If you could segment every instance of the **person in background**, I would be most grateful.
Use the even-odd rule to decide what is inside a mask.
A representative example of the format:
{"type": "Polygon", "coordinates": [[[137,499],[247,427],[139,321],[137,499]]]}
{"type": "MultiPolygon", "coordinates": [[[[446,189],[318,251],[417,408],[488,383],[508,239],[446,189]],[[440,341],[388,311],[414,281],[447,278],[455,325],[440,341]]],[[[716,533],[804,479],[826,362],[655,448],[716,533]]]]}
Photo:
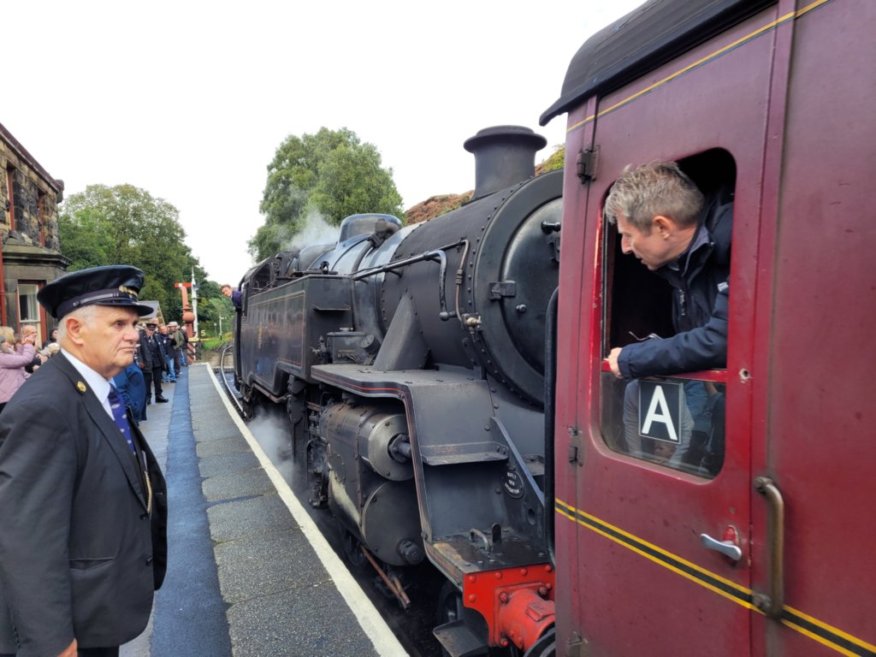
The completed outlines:
{"type": "Polygon", "coordinates": [[[4,326],[0,328],[0,412],[2,412],[6,405],[29,376],[25,368],[33,363],[35,356],[34,346],[35,332],[23,338],[20,352],[14,348],[14,333],[12,329],[4,326]]]}
{"type": "Polygon", "coordinates": [[[168,325],[172,347],[173,347],[173,355],[177,373],[181,372],[180,368],[184,365],[185,357],[184,353],[185,341],[184,333],[179,327],[178,322],[172,321],[168,325]]]}
{"type": "Polygon", "coordinates": [[[184,328],[180,328],[179,332],[182,336],[181,358],[181,362],[182,366],[186,367],[190,364],[189,355],[189,338],[187,333],[184,328]]]}
{"type": "Polygon", "coordinates": [[[118,647],[139,635],[149,622],[154,593],[162,584],[166,568],[167,491],[163,475],[148,444],[124,408],[110,380],[133,361],[138,346],[137,318],[154,310],[137,302],[144,273],[131,266],[117,265],[74,271],[41,288],[36,298],[59,323],[61,354],[50,359],[14,396],[0,416],[0,654],[32,657],[117,657],[118,647]]]}
{"type": "Polygon", "coordinates": [[[241,293],[238,289],[234,289],[228,284],[223,284],[220,289],[223,295],[231,299],[235,309],[239,312],[241,309],[241,293]]]}
{"type": "Polygon", "coordinates": [[[139,349],[137,359],[144,375],[146,386],[146,401],[147,405],[151,403],[151,392],[154,385],[156,403],[165,403],[169,401],[163,396],[161,383],[163,370],[167,367],[162,341],[156,336],[157,323],[151,321],[146,324],[146,330],[140,334],[139,349]]]}
{"type": "Polygon", "coordinates": [[[146,385],[143,372],[137,364],[133,363],[113,377],[113,384],[122,398],[127,408],[129,408],[136,424],[147,420],[146,413],[146,385]]]}
{"type": "Polygon", "coordinates": [[[162,379],[165,382],[176,383],[176,374],[175,363],[173,357],[173,347],[172,342],[168,333],[168,327],[165,325],[160,325],[158,331],[157,337],[161,342],[163,347],[166,366],[162,379]]]}
{"type": "MultiPolygon", "coordinates": [[[[36,350],[37,328],[31,324],[25,324],[21,326],[19,339],[14,346],[17,353],[22,353],[24,344],[30,344],[36,350]]],[[[35,351],[31,363],[25,366],[25,373],[32,374],[44,362],[45,358],[35,351]]]]}
{"type": "Polygon", "coordinates": [[[57,344],[58,334],[58,329],[57,327],[51,330],[49,338],[42,344],[42,349],[46,349],[50,344],[57,344]]]}
{"type": "Polygon", "coordinates": [[[46,359],[50,358],[60,352],[60,345],[56,342],[51,342],[44,348],[40,350],[39,354],[46,359]]]}

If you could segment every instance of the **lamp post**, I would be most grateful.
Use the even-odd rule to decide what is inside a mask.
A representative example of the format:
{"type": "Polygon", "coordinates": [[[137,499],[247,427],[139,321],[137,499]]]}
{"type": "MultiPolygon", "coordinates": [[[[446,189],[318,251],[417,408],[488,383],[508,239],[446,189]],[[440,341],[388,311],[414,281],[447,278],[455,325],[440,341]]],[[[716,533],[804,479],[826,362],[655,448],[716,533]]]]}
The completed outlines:
{"type": "Polygon", "coordinates": [[[197,300],[197,285],[193,266],[191,269],[191,281],[192,299],[193,325],[193,331],[196,336],[200,335],[198,331],[197,300]]]}

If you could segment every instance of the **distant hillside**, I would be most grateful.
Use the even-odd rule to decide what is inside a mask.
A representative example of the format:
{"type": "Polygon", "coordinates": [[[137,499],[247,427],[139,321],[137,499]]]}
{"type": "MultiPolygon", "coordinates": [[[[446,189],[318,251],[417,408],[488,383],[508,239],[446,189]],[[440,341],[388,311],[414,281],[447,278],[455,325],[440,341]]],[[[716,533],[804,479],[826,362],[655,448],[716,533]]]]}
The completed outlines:
{"type": "Polygon", "coordinates": [[[471,199],[472,191],[469,191],[462,194],[449,194],[433,196],[424,201],[413,206],[405,212],[405,224],[411,224],[420,223],[444,214],[460,207],[466,202],[471,199]]]}
{"type": "MultiPolygon", "coordinates": [[[[432,196],[405,211],[405,224],[414,224],[429,220],[459,208],[471,199],[473,189],[460,194],[447,194],[432,196]]],[[[564,159],[564,147],[559,145],[548,158],[536,165],[535,170],[536,176],[562,167],[564,159]]]]}

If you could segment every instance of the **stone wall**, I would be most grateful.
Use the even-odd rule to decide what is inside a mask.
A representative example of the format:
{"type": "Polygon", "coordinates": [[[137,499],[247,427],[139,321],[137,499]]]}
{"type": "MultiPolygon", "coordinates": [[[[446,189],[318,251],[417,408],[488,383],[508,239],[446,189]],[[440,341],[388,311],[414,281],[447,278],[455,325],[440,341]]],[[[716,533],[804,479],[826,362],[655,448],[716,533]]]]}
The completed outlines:
{"type": "MultiPolygon", "coordinates": [[[[15,138],[4,126],[0,123],[0,245],[0,272],[2,276],[0,315],[6,324],[18,329],[23,317],[18,317],[21,310],[20,290],[39,288],[63,275],[69,262],[60,252],[58,217],[58,204],[63,198],[63,182],[52,177],[15,138]],[[27,288],[19,287],[26,282],[27,288]]],[[[41,309],[39,315],[39,333],[44,337],[50,329],[50,320],[41,309]]],[[[36,321],[31,317],[27,321],[36,321]]]]}
{"type": "Polygon", "coordinates": [[[63,196],[63,183],[50,178],[9,133],[0,128],[0,219],[0,230],[5,242],[12,240],[19,244],[41,246],[53,251],[60,251],[57,207],[63,196]]]}

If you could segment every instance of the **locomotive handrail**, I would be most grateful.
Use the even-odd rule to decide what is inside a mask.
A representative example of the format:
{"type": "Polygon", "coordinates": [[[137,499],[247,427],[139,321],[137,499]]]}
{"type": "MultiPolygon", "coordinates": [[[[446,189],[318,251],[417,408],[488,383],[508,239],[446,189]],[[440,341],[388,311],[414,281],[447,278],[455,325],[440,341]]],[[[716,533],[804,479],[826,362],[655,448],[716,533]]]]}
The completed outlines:
{"type": "Polygon", "coordinates": [[[555,288],[549,301],[546,315],[545,346],[545,371],[544,378],[545,400],[545,425],[544,448],[545,467],[544,480],[544,494],[546,511],[545,516],[545,534],[549,553],[552,563],[556,564],[555,549],[555,519],[554,515],[555,495],[555,447],[554,443],[556,426],[555,422],[556,400],[556,328],[558,304],[559,288],[555,288]]]}
{"type": "Polygon", "coordinates": [[[783,614],[784,600],[784,525],[785,507],[783,497],[774,481],[768,477],[756,477],[755,482],[755,487],[758,493],[765,497],[769,507],[768,516],[768,536],[770,552],[769,594],[754,593],[753,602],[758,609],[771,618],[778,618],[783,614]]]}
{"type": "Polygon", "coordinates": [[[460,240],[458,242],[441,246],[418,255],[407,258],[376,267],[370,268],[358,272],[352,276],[353,280],[360,280],[380,273],[384,273],[423,261],[432,259],[432,254],[437,251],[446,251],[466,244],[468,240],[460,240]]]}
{"type": "Polygon", "coordinates": [[[428,260],[439,262],[439,304],[440,308],[439,317],[442,321],[447,321],[452,316],[447,310],[446,302],[445,283],[444,285],[447,263],[447,258],[444,252],[440,250],[434,250],[426,254],[428,260]]]}
{"type": "MultiPolygon", "coordinates": [[[[442,321],[446,321],[453,317],[460,317],[458,307],[458,294],[457,298],[457,306],[452,314],[448,311],[446,303],[445,278],[446,274],[447,259],[444,252],[465,245],[467,254],[468,240],[461,240],[457,242],[442,246],[414,256],[386,264],[379,267],[370,268],[352,275],[354,282],[377,274],[388,272],[421,262],[430,261],[437,261],[439,265],[439,300],[440,308],[439,317],[442,321]]],[[[460,276],[458,271],[457,279],[459,287],[460,276]]],[[[465,255],[460,267],[461,270],[464,263],[465,255]]]]}

